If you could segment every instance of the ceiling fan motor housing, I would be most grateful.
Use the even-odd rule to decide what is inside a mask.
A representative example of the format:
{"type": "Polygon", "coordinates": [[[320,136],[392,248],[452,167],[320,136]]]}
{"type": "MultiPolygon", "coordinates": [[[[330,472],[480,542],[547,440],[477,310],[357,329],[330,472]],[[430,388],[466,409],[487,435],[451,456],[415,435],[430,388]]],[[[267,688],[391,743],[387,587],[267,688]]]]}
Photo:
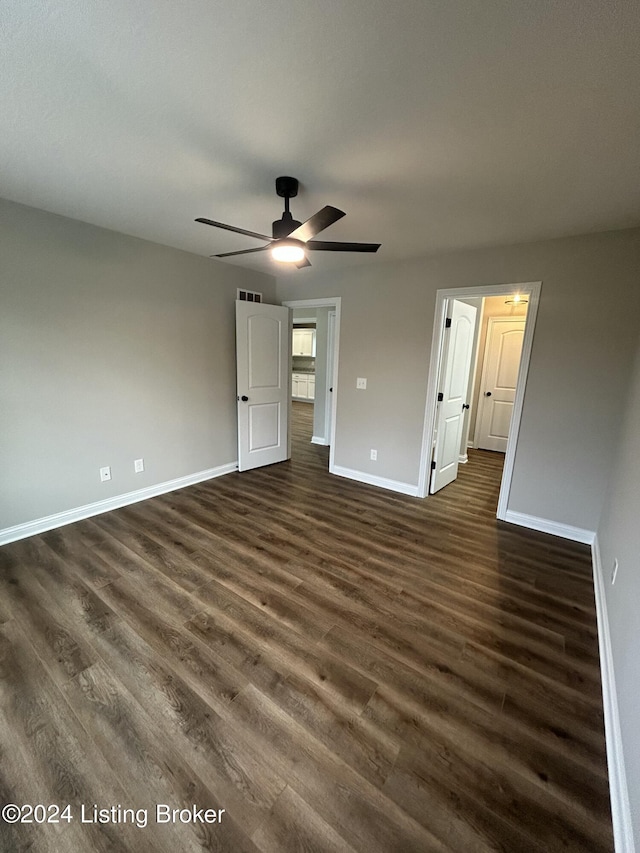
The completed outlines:
{"type": "Polygon", "coordinates": [[[272,223],[272,235],[274,239],[281,239],[288,236],[293,231],[301,225],[301,223],[293,218],[290,212],[285,211],[281,219],[277,220],[272,223]]]}

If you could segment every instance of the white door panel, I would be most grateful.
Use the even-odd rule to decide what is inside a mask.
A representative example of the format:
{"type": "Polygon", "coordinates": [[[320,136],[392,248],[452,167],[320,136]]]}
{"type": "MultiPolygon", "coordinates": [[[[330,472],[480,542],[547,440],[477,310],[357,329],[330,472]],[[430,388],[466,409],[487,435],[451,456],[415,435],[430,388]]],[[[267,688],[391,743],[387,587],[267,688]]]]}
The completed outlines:
{"type": "Polygon", "coordinates": [[[255,404],[248,407],[249,415],[249,453],[261,450],[272,449],[280,446],[281,441],[280,418],[280,407],[278,403],[267,403],[263,404],[255,404]]]}
{"type": "Polygon", "coordinates": [[[290,309],[266,304],[236,301],[236,337],[238,416],[238,455],[240,472],[289,459],[288,425],[291,326],[290,309]]]}
{"type": "Polygon", "coordinates": [[[247,375],[250,389],[271,388],[279,386],[279,381],[281,366],[280,322],[277,318],[252,315],[246,317],[247,327],[247,337],[249,362],[247,375]]]}
{"type": "Polygon", "coordinates": [[[491,407],[491,420],[489,428],[489,434],[496,438],[501,438],[506,440],[508,436],[513,404],[505,401],[494,401],[491,407]]]}
{"type": "Polygon", "coordinates": [[[440,444],[441,448],[439,467],[440,474],[451,471],[454,465],[456,473],[459,460],[458,439],[460,427],[460,415],[455,415],[445,420],[443,424],[442,440],[440,444]]]}
{"type": "Polygon", "coordinates": [[[497,361],[495,385],[496,389],[502,389],[513,393],[516,387],[524,329],[524,322],[522,328],[517,330],[510,329],[502,332],[499,337],[500,343],[500,350],[497,357],[497,361]]]}
{"type": "Polygon", "coordinates": [[[518,377],[525,325],[525,319],[514,320],[507,318],[489,318],[481,388],[480,407],[476,442],[477,448],[505,452],[508,438],[518,377]]]}
{"type": "Polygon", "coordinates": [[[451,327],[445,331],[441,375],[442,400],[438,405],[436,420],[436,434],[430,492],[434,493],[456,479],[458,471],[461,435],[464,418],[463,404],[467,402],[468,389],[476,316],[476,308],[454,299],[450,307],[451,317],[451,327]]]}

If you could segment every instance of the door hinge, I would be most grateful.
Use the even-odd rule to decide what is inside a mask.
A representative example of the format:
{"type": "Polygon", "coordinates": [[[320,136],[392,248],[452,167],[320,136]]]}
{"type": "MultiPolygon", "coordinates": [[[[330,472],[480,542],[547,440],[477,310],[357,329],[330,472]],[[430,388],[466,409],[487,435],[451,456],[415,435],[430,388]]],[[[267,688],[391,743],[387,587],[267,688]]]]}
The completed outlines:
{"type": "Polygon", "coordinates": [[[447,329],[451,327],[452,323],[452,319],[450,318],[446,318],[445,324],[445,328],[447,329]]]}
{"type": "Polygon", "coordinates": [[[438,402],[442,402],[444,398],[442,392],[439,392],[437,396],[437,400],[438,402]]]}
{"type": "Polygon", "coordinates": [[[435,470],[436,468],[436,461],[434,460],[432,460],[431,465],[431,470],[435,470]]]}

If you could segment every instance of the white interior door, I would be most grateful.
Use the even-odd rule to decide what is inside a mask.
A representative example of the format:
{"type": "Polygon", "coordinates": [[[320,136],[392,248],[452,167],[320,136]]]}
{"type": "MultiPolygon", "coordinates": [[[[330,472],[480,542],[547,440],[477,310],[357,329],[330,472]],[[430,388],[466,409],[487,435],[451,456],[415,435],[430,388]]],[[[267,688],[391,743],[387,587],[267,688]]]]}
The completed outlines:
{"type": "Polygon", "coordinates": [[[489,318],[480,395],[479,426],[476,430],[476,447],[483,449],[506,452],[507,442],[512,415],[524,336],[525,319],[515,320],[505,318],[489,318]]]}
{"type": "Polygon", "coordinates": [[[335,357],[335,335],[336,315],[336,311],[328,311],[327,357],[326,388],[325,415],[325,431],[324,435],[326,444],[330,444],[332,429],[334,375],[335,369],[334,363],[335,357]]]}
{"type": "Polygon", "coordinates": [[[238,452],[239,470],[243,471],[286,460],[290,456],[288,428],[291,333],[290,309],[267,304],[236,301],[236,350],[238,414],[238,452]]]}
{"type": "Polygon", "coordinates": [[[450,303],[450,326],[445,329],[442,358],[439,399],[436,416],[436,428],[430,492],[434,493],[456,479],[458,470],[461,438],[464,418],[464,406],[468,405],[468,390],[477,308],[453,299],[450,303]]]}

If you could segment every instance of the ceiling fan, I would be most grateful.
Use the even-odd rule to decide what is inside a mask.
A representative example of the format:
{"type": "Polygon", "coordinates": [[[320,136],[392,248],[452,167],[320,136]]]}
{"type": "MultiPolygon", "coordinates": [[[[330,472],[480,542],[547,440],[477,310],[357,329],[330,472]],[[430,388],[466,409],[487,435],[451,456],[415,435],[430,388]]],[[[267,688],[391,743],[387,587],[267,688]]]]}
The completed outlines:
{"type": "Polygon", "coordinates": [[[205,218],[197,218],[195,221],[258,239],[268,241],[267,245],[255,248],[223,253],[210,256],[221,258],[269,250],[275,260],[294,264],[297,268],[303,268],[311,265],[307,256],[307,251],[367,252],[372,253],[377,251],[381,244],[372,243],[336,242],[317,241],[312,238],[345,215],[343,211],[327,205],[303,223],[293,219],[289,209],[289,200],[298,194],[298,179],[286,176],[276,178],[276,194],[285,199],[285,208],[281,218],[272,223],[272,237],[205,218]]]}

